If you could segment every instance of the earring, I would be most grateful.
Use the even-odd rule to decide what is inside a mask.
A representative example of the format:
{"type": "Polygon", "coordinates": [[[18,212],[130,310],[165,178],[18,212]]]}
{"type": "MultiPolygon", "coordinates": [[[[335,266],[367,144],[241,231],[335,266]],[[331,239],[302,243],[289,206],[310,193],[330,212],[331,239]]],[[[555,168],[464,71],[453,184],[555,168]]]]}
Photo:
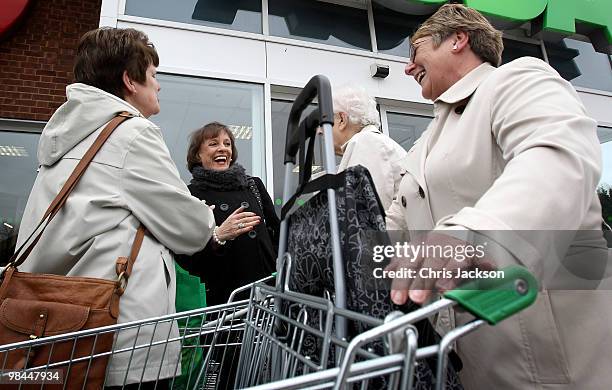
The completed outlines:
{"type": "Polygon", "coordinates": [[[453,50],[457,50],[458,46],[457,48],[457,43],[454,43],[453,47],[452,48],[453,50]]]}

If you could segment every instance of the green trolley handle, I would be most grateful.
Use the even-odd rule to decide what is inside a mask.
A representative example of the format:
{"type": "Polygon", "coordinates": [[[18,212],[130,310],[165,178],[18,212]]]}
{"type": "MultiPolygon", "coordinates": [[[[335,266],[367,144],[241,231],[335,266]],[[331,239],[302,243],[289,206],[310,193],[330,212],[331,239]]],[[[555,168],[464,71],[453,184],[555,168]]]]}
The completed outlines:
{"type": "Polygon", "coordinates": [[[473,280],[455,289],[445,293],[444,297],[455,301],[472,314],[481,319],[493,325],[522,310],[532,304],[536,300],[538,289],[538,284],[535,278],[526,268],[519,266],[510,266],[500,270],[504,273],[502,277],[473,280]]]}

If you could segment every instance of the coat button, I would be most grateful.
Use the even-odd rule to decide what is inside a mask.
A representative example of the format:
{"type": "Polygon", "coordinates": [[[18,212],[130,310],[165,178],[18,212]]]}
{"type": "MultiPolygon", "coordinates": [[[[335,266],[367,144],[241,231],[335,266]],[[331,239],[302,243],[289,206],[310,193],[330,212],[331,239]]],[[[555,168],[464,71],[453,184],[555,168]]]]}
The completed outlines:
{"type": "Polygon", "coordinates": [[[229,205],[225,203],[222,203],[219,207],[221,211],[225,211],[224,212],[228,210],[229,209],[229,205]]]}
{"type": "Polygon", "coordinates": [[[406,208],[407,203],[406,200],[405,196],[402,196],[401,199],[401,203],[404,208],[406,208]]]}
{"type": "Polygon", "coordinates": [[[420,197],[424,199],[425,198],[425,194],[423,188],[420,186],[419,185],[419,189],[418,193],[420,197]]]}
{"type": "Polygon", "coordinates": [[[248,202],[244,201],[241,203],[241,207],[243,207],[245,209],[249,208],[250,206],[248,202]]]}
{"type": "Polygon", "coordinates": [[[248,232],[248,236],[252,239],[256,238],[257,234],[255,230],[252,230],[248,232]]]}
{"type": "Polygon", "coordinates": [[[454,111],[456,114],[461,115],[464,111],[466,107],[466,105],[462,105],[464,104],[457,106],[454,111]]]}

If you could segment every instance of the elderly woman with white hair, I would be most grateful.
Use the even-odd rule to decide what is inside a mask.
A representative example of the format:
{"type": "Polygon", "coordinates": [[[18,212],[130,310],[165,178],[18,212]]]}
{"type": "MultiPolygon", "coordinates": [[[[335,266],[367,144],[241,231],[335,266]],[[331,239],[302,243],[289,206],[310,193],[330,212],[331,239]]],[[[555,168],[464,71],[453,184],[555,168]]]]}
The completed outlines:
{"type": "Polygon", "coordinates": [[[408,154],[401,146],[380,131],[380,120],[375,101],[363,88],[350,86],[343,86],[332,91],[333,96],[334,118],[333,133],[335,154],[343,157],[337,169],[340,172],[351,166],[361,165],[368,169],[385,210],[389,208],[401,180],[401,168],[399,162],[408,154]]]}

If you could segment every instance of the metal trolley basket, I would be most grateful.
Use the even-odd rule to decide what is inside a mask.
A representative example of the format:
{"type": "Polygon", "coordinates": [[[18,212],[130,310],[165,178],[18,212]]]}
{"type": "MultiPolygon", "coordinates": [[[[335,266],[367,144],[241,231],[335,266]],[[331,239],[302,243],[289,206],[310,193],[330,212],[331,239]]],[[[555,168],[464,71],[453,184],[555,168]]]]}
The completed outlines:
{"type": "MultiPolygon", "coordinates": [[[[199,389],[254,388],[261,389],[343,388],[347,385],[368,388],[368,384],[384,379],[386,388],[410,389],[414,368],[419,360],[432,356],[438,356],[436,388],[443,389],[446,358],[454,340],[488,323],[494,324],[527,306],[535,299],[537,288],[535,280],[524,268],[506,269],[504,279],[495,281],[489,286],[472,286],[447,293],[448,297],[408,314],[392,313],[382,320],[338,308],[329,300],[288,291],[282,292],[263,283],[256,283],[252,286],[250,299],[166,316],[0,346],[0,367],[4,376],[0,383],[26,389],[43,388],[88,389],[87,382],[75,387],[70,380],[70,368],[78,364],[89,366],[94,359],[106,356],[131,356],[137,351],[159,348],[166,350],[170,344],[179,344],[184,357],[174,359],[174,377],[164,382],[149,384],[150,388],[195,388],[199,389]],[[59,380],[38,381],[32,377],[13,379],[9,375],[11,367],[5,367],[6,355],[13,353],[31,355],[44,346],[66,343],[73,345],[87,339],[96,338],[108,333],[119,334],[128,331],[161,328],[164,323],[181,324],[179,336],[155,341],[136,337],[131,347],[83,356],[68,355],[60,359],[50,357],[47,364],[35,367],[25,367],[22,373],[60,372],[59,380]],[[418,348],[414,323],[455,305],[461,305],[479,318],[448,333],[439,344],[418,348]],[[369,325],[371,329],[350,340],[338,339],[331,331],[340,318],[369,325]],[[320,349],[318,357],[302,353],[302,341],[307,334],[316,337],[325,348],[320,349]],[[308,326],[306,314],[313,310],[320,312],[320,326],[308,326]],[[385,353],[376,355],[369,346],[377,340],[384,340],[385,353]],[[274,305],[281,299],[291,307],[288,314],[281,314],[274,305]],[[328,357],[332,349],[340,351],[338,363],[330,365],[328,357]]],[[[137,372],[144,375],[144,368],[137,372]]]]}
{"type": "MultiPolygon", "coordinates": [[[[394,312],[381,319],[346,310],[346,305],[339,238],[333,189],[329,189],[330,225],[334,261],[335,289],[334,300],[311,296],[288,290],[288,281],[291,259],[287,252],[287,220],[282,220],[276,283],[274,287],[266,284],[270,277],[236,290],[226,304],[138,321],[37,339],[0,346],[0,384],[11,384],[16,388],[90,389],[86,381],[73,380],[70,373],[76,365],[89,367],[94,359],[108,357],[112,359],[121,356],[127,362],[126,373],[121,383],[110,383],[121,388],[230,389],[235,388],[280,389],[368,388],[411,389],[416,365],[423,359],[437,356],[436,389],[444,387],[448,352],[458,338],[488,323],[493,325],[530,305],[537,295],[537,282],[523,267],[506,268],[503,278],[472,282],[461,288],[446,293],[444,298],[408,314],[394,312]],[[415,323],[456,305],[470,311],[477,319],[446,334],[437,345],[418,346],[415,323]],[[83,356],[74,355],[77,343],[85,341],[91,343],[93,353],[97,339],[110,332],[116,339],[127,333],[133,338],[132,346],[83,356]],[[49,346],[47,364],[34,367],[27,365],[28,357],[49,346]],[[17,373],[5,364],[10,354],[18,354],[26,359],[25,367],[17,373]],[[147,360],[152,350],[167,357],[163,375],[161,362],[157,368],[147,360]],[[349,339],[346,330],[350,322],[360,324],[368,330],[349,339]],[[53,353],[54,345],[72,345],[72,353],[61,357],[53,353]],[[249,299],[232,302],[236,293],[247,290],[251,292],[249,299]],[[304,347],[305,339],[317,343],[316,353],[308,352],[304,347]],[[135,364],[132,358],[136,353],[145,357],[135,364]],[[318,320],[315,326],[309,318],[314,312],[318,320]],[[34,376],[53,372],[56,376],[34,376]],[[173,362],[169,374],[167,361],[173,362]],[[158,374],[151,380],[151,372],[158,374]]],[[[333,114],[329,82],[323,76],[315,76],[305,87],[293,106],[289,120],[286,148],[284,202],[288,201],[292,193],[291,178],[298,149],[303,163],[305,140],[313,137],[316,127],[323,126],[325,141],[325,162],[328,173],[335,171],[331,132],[333,114]],[[318,96],[319,109],[300,122],[302,110],[318,96]]]]}

